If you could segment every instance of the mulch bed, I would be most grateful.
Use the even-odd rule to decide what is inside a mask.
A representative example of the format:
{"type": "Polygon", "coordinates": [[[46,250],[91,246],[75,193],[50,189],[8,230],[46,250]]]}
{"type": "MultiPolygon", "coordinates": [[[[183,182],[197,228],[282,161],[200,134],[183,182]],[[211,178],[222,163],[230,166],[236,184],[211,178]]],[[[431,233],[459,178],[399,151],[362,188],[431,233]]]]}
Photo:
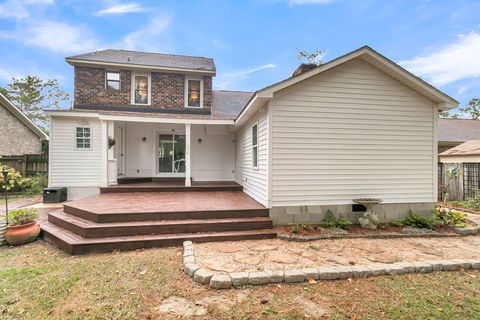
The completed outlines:
{"type": "Polygon", "coordinates": [[[474,214],[476,214],[480,215],[480,211],[478,211],[471,209],[460,207],[452,206],[447,204],[441,203],[436,204],[440,207],[448,209],[453,210],[459,211],[466,212],[474,214]]]}

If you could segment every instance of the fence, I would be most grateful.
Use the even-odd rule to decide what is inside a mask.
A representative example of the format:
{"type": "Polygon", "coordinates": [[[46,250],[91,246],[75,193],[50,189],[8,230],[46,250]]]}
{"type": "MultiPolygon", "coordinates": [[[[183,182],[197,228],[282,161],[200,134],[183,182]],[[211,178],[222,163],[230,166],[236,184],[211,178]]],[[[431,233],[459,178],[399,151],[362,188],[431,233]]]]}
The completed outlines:
{"type": "Polygon", "coordinates": [[[14,169],[18,171],[24,176],[31,176],[37,174],[44,174],[48,173],[48,154],[30,154],[26,155],[18,155],[0,156],[0,163],[9,167],[16,168],[14,169]]]}

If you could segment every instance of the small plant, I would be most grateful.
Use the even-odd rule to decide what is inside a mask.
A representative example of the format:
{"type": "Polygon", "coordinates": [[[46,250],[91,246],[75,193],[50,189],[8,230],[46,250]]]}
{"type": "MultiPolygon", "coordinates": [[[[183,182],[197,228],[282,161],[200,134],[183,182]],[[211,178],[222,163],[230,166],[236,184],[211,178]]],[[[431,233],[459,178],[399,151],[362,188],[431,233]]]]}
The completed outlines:
{"type": "Polygon", "coordinates": [[[301,226],[300,224],[290,223],[289,225],[290,233],[297,234],[300,232],[301,226]]]}
{"type": "Polygon", "coordinates": [[[112,137],[109,136],[108,139],[108,148],[110,149],[116,144],[116,140],[112,137]]]}
{"type": "Polygon", "coordinates": [[[320,226],[328,228],[347,230],[348,230],[350,225],[352,224],[348,219],[342,216],[338,218],[336,218],[334,214],[328,209],[326,213],[326,214],[325,218],[321,221],[320,226]]]}
{"type": "Polygon", "coordinates": [[[9,211],[8,216],[8,221],[9,225],[15,226],[19,225],[23,225],[36,221],[38,218],[38,213],[37,209],[33,208],[24,208],[20,209],[17,209],[9,211]]]}
{"type": "Polygon", "coordinates": [[[407,215],[404,219],[400,221],[401,225],[420,229],[434,229],[438,222],[437,217],[434,215],[428,216],[424,216],[416,214],[413,210],[409,210],[407,215]]]}
{"type": "Polygon", "coordinates": [[[434,210],[434,214],[439,222],[444,228],[449,227],[465,227],[467,226],[466,222],[467,222],[465,215],[461,212],[450,210],[443,208],[438,207],[434,210]]]}

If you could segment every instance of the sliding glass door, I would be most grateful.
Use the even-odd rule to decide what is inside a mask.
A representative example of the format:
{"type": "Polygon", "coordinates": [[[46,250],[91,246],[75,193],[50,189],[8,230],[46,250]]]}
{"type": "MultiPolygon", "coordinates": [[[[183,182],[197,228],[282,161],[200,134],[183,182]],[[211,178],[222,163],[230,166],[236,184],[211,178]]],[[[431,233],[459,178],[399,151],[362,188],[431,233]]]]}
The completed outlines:
{"type": "Polygon", "coordinates": [[[161,175],[161,173],[185,173],[185,135],[169,134],[159,134],[158,159],[158,171],[161,175]]]}

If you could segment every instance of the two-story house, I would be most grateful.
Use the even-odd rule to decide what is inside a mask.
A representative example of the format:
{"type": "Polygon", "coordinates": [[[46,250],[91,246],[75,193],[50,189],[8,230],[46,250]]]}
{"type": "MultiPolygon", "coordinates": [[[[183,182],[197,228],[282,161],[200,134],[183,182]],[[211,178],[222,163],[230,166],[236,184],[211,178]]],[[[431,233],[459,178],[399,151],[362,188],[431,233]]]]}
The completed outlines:
{"type": "MultiPolygon", "coordinates": [[[[390,221],[405,215],[409,208],[418,212],[429,212],[437,200],[437,127],[438,111],[455,108],[458,102],[375,51],[365,46],[319,66],[300,66],[291,77],[254,92],[217,91],[212,89],[216,72],[214,60],[207,58],[115,50],[106,50],[69,57],[65,60],[74,67],[74,104],[71,110],[51,111],[49,183],[51,187],[67,187],[69,200],[94,195],[119,183],[157,181],[161,179],[181,179],[184,188],[192,188],[201,183],[226,182],[239,185],[245,194],[267,211],[274,224],[319,222],[328,209],[354,220],[358,218],[352,200],[358,198],[380,198],[384,203],[376,208],[382,221],[390,221]]],[[[219,201],[213,196],[204,202],[202,208],[210,208],[219,201]]],[[[141,203],[142,210],[150,209],[147,204],[141,203]]],[[[80,205],[74,213],[85,212],[80,205]]]]}

